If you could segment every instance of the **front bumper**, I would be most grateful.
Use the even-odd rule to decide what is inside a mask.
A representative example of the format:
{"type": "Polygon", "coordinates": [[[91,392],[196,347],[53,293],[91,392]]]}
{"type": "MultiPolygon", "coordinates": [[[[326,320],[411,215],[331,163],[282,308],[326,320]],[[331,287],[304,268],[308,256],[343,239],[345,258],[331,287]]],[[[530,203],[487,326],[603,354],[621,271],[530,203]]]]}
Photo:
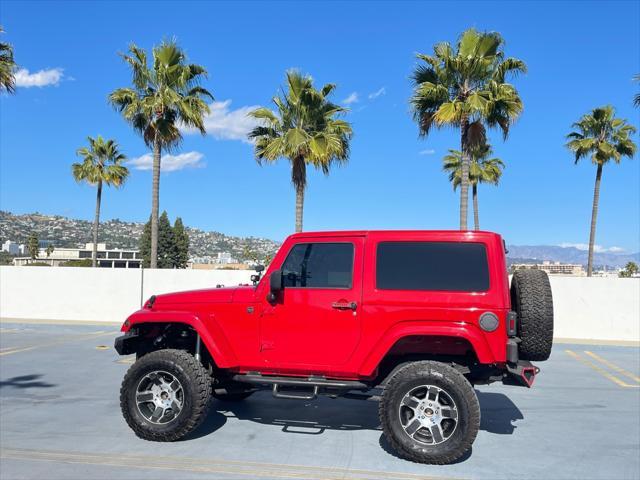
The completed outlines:
{"type": "Polygon", "coordinates": [[[138,346],[140,339],[136,331],[129,331],[124,335],[120,336],[115,339],[114,346],[119,355],[127,355],[132,354],[137,352],[138,346]]]}

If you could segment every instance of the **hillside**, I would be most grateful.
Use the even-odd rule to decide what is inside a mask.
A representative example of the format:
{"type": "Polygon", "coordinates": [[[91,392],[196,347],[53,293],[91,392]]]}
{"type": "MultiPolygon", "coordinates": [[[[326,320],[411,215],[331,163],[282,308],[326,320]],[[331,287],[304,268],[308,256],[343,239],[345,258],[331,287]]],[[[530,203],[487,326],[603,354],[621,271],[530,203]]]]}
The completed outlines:
{"type": "MultiPolygon", "coordinates": [[[[16,215],[0,210],[0,243],[9,240],[19,243],[26,243],[28,236],[34,231],[40,240],[50,240],[58,247],[76,247],[91,242],[92,222],[55,215],[44,215],[39,213],[16,215]]],[[[245,247],[249,248],[260,259],[275,253],[279,247],[279,243],[268,239],[252,237],[239,237],[229,236],[219,232],[209,232],[187,227],[190,240],[190,257],[213,257],[219,252],[230,252],[234,258],[242,259],[245,247]]],[[[126,222],[117,219],[101,221],[100,230],[100,242],[106,243],[109,248],[138,248],[138,242],[144,226],[142,223],[126,222]]]]}
{"type": "MultiPolygon", "coordinates": [[[[40,240],[52,240],[57,247],[76,247],[91,241],[92,222],[73,219],[57,215],[53,216],[36,213],[20,215],[15,215],[8,212],[0,211],[0,242],[7,240],[25,244],[30,232],[36,232],[40,240]]],[[[209,232],[187,227],[190,240],[190,257],[199,257],[204,260],[215,255],[219,252],[230,252],[234,258],[242,259],[245,245],[261,259],[268,255],[273,255],[279,247],[279,243],[268,239],[251,237],[246,238],[229,236],[219,232],[209,232]]],[[[549,245],[538,245],[528,246],[508,245],[508,263],[533,263],[547,260],[586,265],[587,261],[587,251],[571,247],[564,247],[549,245]]],[[[136,248],[143,228],[143,223],[124,222],[118,219],[101,222],[100,242],[104,242],[111,248],[136,248]]],[[[595,262],[596,266],[621,267],[631,260],[640,264],[640,254],[595,253],[595,262]]]]}

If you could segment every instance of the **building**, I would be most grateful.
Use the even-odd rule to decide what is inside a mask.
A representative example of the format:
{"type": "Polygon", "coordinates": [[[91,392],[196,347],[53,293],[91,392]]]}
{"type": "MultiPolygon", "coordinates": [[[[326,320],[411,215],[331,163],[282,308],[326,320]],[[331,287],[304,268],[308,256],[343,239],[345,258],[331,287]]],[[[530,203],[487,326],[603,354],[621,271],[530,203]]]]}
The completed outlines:
{"type": "Polygon", "coordinates": [[[214,262],[218,264],[233,264],[238,263],[236,259],[233,258],[229,252],[218,252],[217,255],[216,259],[214,262]]]}
{"type": "MultiPolygon", "coordinates": [[[[108,268],[141,268],[142,258],[138,250],[108,249],[104,243],[98,243],[97,258],[99,267],[108,268]]],[[[52,266],[59,266],[64,263],[75,260],[92,259],[93,243],[87,243],[84,248],[55,248],[48,256],[45,249],[40,249],[39,256],[35,261],[48,264],[52,266]]],[[[18,257],[14,259],[13,264],[17,266],[24,266],[31,262],[31,257],[18,257]]]]}
{"type": "Polygon", "coordinates": [[[563,275],[582,276],[586,275],[583,266],[579,264],[568,264],[557,262],[543,261],[542,263],[534,264],[512,264],[511,267],[512,271],[523,269],[537,269],[542,270],[551,275],[563,275]]]}
{"type": "Polygon", "coordinates": [[[2,251],[7,252],[11,255],[19,255],[24,252],[24,246],[21,253],[21,246],[16,243],[11,241],[12,240],[6,240],[2,245],[2,251]]]}

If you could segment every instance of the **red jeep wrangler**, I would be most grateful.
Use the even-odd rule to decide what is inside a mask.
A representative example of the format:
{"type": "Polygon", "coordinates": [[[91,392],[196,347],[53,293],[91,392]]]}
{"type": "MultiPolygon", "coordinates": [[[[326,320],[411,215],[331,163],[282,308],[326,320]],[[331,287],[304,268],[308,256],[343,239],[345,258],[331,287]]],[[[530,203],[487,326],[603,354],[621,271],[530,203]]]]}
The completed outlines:
{"type": "Polygon", "coordinates": [[[472,231],[350,231],[294,234],[285,241],[263,278],[253,275],[254,285],[155,295],[126,320],[114,346],[120,355],[136,354],[138,360],[127,372],[121,387],[121,409],[128,424],[140,438],[158,441],[177,441],[194,430],[205,419],[211,396],[229,401],[241,401],[260,388],[269,387],[276,398],[310,400],[321,394],[336,396],[358,391],[381,394],[379,412],[383,432],[398,454],[413,461],[440,464],[455,461],[471,447],[480,425],[480,408],[473,386],[497,381],[530,387],[539,371],[529,360],[546,360],[551,353],[553,330],[552,294],[546,273],[536,270],[516,271],[509,288],[503,239],[495,233],[472,231]]]}

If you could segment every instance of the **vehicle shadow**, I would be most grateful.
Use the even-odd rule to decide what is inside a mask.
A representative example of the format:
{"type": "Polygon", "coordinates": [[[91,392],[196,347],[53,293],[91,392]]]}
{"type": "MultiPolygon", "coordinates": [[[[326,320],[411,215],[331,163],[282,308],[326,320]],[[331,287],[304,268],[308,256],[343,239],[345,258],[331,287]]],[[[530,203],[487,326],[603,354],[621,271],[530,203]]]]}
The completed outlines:
{"type": "Polygon", "coordinates": [[[13,377],[5,380],[0,380],[0,388],[11,387],[20,389],[39,388],[49,388],[54,387],[57,385],[45,382],[39,380],[44,376],[40,374],[32,374],[30,375],[26,375],[13,377]]]}
{"type": "Polygon", "coordinates": [[[513,422],[524,419],[524,415],[516,405],[505,394],[494,392],[484,392],[476,391],[481,409],[481,419],[480,430],[496,434],[512,434],[517,427],[513,422]]]}
{"type": "Polygon", "coordinates": [[[223,413],[228,417],[234,417],[240,420],[249,420],[257,423],[281,426],[283,432],[308,435],[320,435],[326,430],[380,430],[378,419],[378,402],[369,400],[355,400],[343,398],[332,399],[328,397],[321,397],[312,401],[274,399],[269,391],[260,391],[241,402],[214,401],[213,409],[223,413]]]}
{"type": "MultiPolygon", "coordinates": [[[[211,414],[215,417],[208,428],[218,428],[225,423],[217,417],[234,418],[265,424],[281,426],[283,432],[295,434],[320,435],[326,430],[381,430],[378,415],[378,403],[373,396],[370,400],[320,397],[313,401],[274,399],[268,391],[259,391],[244,401],[232,402],[215,400],[212,406],[211,414]]],[[[524,418],[523,414],[509,398],[501,393],[489,393],[476,391],[482,411],[480,430],[498,434],[512,434],[516,427],[513,422],[524,418]]]]}

